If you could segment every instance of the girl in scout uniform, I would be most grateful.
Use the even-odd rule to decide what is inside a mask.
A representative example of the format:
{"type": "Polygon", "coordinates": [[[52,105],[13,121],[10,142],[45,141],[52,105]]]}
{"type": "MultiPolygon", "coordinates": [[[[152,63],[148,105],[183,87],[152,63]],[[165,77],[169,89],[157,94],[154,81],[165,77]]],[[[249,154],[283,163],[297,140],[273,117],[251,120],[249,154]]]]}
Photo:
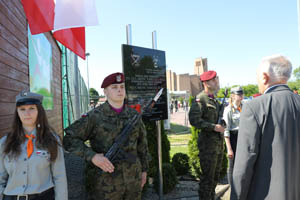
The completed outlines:
{"type": "Polygon", "coordinates": [[[242,108],[243,93],[243,89],[240,87],[233,87],[231,90],[231,96],[229,101],[229,105],[225,108],[223,116],[223,118],[227,125],[224,133],[225,141],[227,149],[227,154],[229,159],[228,178],[229,183],[231,186],[232,180],[232,176],[233,170],[236,151],[237,142],[238,134],[239,127],[240,115],[242,108]]]}
{"type": "Polygon", "coordinates": [[[26,91],[22,91],[16,98],[16,108],[12,130],[10,133],[1,138],[0,143],[0,149],[1,153],[0,160],[0,199],[7,200],[67,200],[67,185],[63,150],[58,137],[49,126],[45,112],[41,104],[44,96],[26,91]]]}

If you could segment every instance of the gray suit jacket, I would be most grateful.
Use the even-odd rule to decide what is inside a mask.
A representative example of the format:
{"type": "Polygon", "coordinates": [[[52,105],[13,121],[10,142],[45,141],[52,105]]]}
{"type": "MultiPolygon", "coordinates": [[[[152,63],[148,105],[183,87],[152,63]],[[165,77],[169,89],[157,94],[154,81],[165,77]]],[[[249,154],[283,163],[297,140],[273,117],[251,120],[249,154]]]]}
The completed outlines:
{"type": "Polygon", "coordinates": [[[231,196],[231,200],[237,199],[244,200],[261,200],[265,199],[272,200],[300,200],[300,96],[295,94],[285,85],[279,85],[272,88],[265,94],[252,100],[244,105],[241,117],[236,156],[233,175],[233,184],[231,196]]]}

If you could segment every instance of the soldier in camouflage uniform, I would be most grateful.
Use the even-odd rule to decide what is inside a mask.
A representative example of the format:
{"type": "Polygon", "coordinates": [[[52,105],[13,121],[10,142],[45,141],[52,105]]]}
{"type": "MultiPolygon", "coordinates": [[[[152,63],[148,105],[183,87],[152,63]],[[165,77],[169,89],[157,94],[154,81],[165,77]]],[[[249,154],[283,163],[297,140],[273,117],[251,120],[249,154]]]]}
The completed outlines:
{"type": "Polygon", "coordinates": [[[98,200],[130,200],[141,199],[141,192],[147,178],[148,160],[147,161],[148,149],[146,135],[146,130],[141,119],[132,131],[128,141],[123,149],[126,157],[112,164],[104,155],[112,145],[115,139],[129,121],[138,111],[124,105],[125,92],[124,77],[123,73],[114,73],[105,78],[101,87],[104,88],[104,92],[108,100],[103,104],[89,112],[86,116],[76,121],[65,130],[66,134],[64,141],[66,149],[76,154],[85,158],[87,162],[92,166],[88,168],[87,174],[89,175],[89,186],[89,199],[98,200]],[[90,142],[90,148],[85,143],[88,139],[90,142]],[[100,174],[100,167],[104,172],[100,174]]]}
{"type": "Polygon", "coordinates": [[[190,124],[199,130],[198,140],[199,156],[201,169],[202,173],[200,177],[199,188],[199,200],[210,200],[214,199],[215,193],[215,188],[219,179],[219,175],[221,170],[222,165],[223,151],[223,138],[222,134],[224,131],[224,127],[219,124],[216,124],[218,117],[219,108],[220,106],[218,102],[214,97],[214,93],[215,95],[219,89],[219,81],[215,71],[208,71],[203,73],[200,77],[204,87],[203,91],[197,95],[195,100],[192,104],[189,114],[189,118],[190,124]]]}

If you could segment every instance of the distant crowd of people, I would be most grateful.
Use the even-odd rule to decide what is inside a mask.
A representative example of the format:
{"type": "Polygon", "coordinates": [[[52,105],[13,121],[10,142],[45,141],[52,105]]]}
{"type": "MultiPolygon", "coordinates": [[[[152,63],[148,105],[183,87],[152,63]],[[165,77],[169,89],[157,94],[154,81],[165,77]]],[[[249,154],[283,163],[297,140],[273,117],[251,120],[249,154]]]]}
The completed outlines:
{"type": "Polygon", "coordinates": [[[174,100],[172,100],[169,107],[171,115],[172,114],[173,114],[175,108],[175,112],[178,112],[178,108],[179,110],[180,108],[186,110],[188,110],[189,106],[187,100],[184,100],[181,102],[176,99],[174,100]]]}

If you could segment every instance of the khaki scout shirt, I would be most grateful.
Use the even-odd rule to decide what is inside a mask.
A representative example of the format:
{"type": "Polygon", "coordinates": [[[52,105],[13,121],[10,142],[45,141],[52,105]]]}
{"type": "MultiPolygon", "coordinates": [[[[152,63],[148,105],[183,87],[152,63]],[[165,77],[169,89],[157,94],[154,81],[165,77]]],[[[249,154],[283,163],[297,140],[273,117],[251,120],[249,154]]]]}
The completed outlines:
{"type": "MultiPolygon", "coordinates": [[[[117,114],[114,110],[112,110],[108,102],[105,103],[94,109],[85,116],[76,121],[67,128],[65,129],[66,135],[64,138],[64,145],[67,150],[85,158],[89,162],[96,153],[106,153],[112,145],[115,139],[119,134],[128,122],[137,112],[136,110],[125,106],[121,113],[117,114]],[[90,142],[90,147],[85,144],[88,139],[90,142]]],[[[141,119],[133,129],[130,135],[128,143],[122,148],[125,152],[133,154],[141,164],[143,173],[148,170],[148,148],[145,127],[141,119]]],[[[119,166],[114,166],[118,169],[123,170],[120,163],[119,166]]]]}
{"type": "Polygon", "coordinates": [[[230,137],[230,131],[239,130],[239,126],[240,116],[241,113],[240,112],[237,108],[237,106],[233,104],[234,105],[229,105],[224,109],[223,118],[226,123],[226,126],[224,134],[225,137],[230,137]]]}
{"type": "MultiPolygon", "coordinates": [[[[7,137],[5,136],[1,138],[0,143],[1,156],[0,157],[0,199],[2,199],[3,194],[8,195],[12,195],[33,194],[40,193],[54,187],[55,193],[55,200],[68,200],[67,183],[64,159],[63,149],[60,145],[58,148],[58,152],[56,160],[50,163],[50,153],[46,150],[37,148],[35,142],[37,138],[33,139],[34,150],[30,158],[27,158],[27,143],[28,139],[26,138],[25,142],[21,146],[21,151],[20,155],[16,158],[9,158],[7,155],[3,156],[4,147],[4,143],[7,137]]],[[[36,136],[36,131],[31,132],[36,136]]]]}
{"type": "Polygon", "coordinates": [[[208,96],[203,90],[202,92],[197,95],[191,106],[191,108],[189,112],[189,120],[191,125],[206,132],[214,132],[215,126],[218,118],[219,104],[217,100],[209,97],[208,96]]]}

